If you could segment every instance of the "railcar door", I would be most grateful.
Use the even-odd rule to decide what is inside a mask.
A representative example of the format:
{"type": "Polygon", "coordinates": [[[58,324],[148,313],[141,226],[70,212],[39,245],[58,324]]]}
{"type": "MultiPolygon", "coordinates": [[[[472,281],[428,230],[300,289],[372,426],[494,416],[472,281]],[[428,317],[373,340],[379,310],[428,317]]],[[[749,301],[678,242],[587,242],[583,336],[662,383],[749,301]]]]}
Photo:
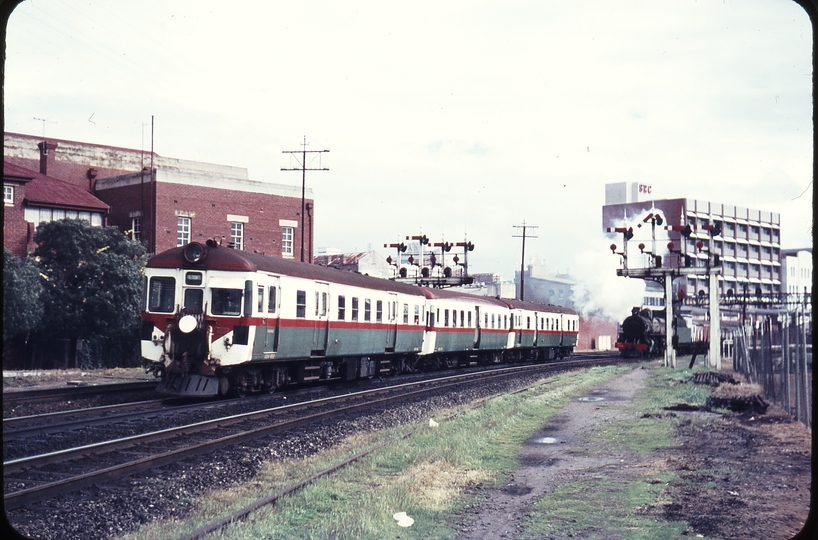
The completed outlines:
{"type": "Polygon", "coordinates": [[[264,349],[265,353],[273,353],[277,351],[278,345],[279,326],[278,303],[279,299],[278,288],[278,279],[270,277],[264,281],[263,285],[266,289],[266,305],[263,306],[264,319],[266,328],[266,336],[264,344],[264,349]]]}
{"type": "Polygon", "coordinates": [[[475,326],[474,345],[474,349],[479,349],[481,340],[481,328],[480,323],[481,319],[480,314],[480,307],[475,305],[475,326]]]}
{"type": "Polygon", "coordinates": [[[386,337],[385,350],[388,352],[394,352],[395,348],[397,332],[397,324],[398,320],[397,315],[397,307],[398,305],[396,293],[389,293],[387,304],[386,331],[386,337]]]}
{"type": "Polygon", "coordinates": [[[533,317],[534,327],[533,346],[536,347],[539,345],[539,334],[541,323],[541,316],[539,312],[534,312],[533,317]]]}
{"type": "Polygon", "coordinates": [[[329,318],[329,283],[324,283],[316,282],[314,318],[312,356],[325,356],[327,343],[329,318]]]}

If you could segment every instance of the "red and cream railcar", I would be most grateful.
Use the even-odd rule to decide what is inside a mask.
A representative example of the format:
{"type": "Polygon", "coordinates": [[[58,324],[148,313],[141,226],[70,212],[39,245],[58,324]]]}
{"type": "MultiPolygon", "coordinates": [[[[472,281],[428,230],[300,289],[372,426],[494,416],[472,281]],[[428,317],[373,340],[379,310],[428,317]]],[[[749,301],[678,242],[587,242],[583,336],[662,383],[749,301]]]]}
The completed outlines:
{"type": "Polygon", "coordinates": [[[305,382],[334,379],[347,380],[460,365],[522,360],[541,360],[568,355],[576,344],[577,315],[566,308],[476,296],[449,290],[424,288],[303,263],[220,247],[211,241],[204,245],[196,242],[155,255],[147,264],[141,335],[142,356],[160,380],[159,393],[180,396],[203,396],[271,390],[291,382],[305,382]]]}
{"type": "Polygon", "coordinates": [[[428,316],[426,323],[426,331],[422,353],[424,364],[448,366],[476,363],[492,363],[502,361],[502,354],[508,343],[508,322],[509,316],[507,306],[501,301],[493,298],[477,296],[444,289],[422,289],[425,296],[428,316]]]}
{"type": "Polygon", "coordinates": [[[511,299],[501,299],[510,308],[512,325],[510,332],[509,349],[516,351],[518,359],[547,360],[569,356],[572,352],[577,343],[579,320],[578,314],[571,309],[559,306],[539,304],[511,299]]]}
{"type": "Polygon", "coordinates": [[[291,381],[304,382],[331,378],[354,379],[403,369],[402,362],[413,361],[422,348],[424,335],[423,312],[425,299],[420,288],[343,271],[221,247],[211,241],[206,245],[193,243],[158,254],[148,262],[146,270],[146,296],[142,327],[142,355],[162,379],[158,391],[165,394],[202,396],[274,389],[291,381]]]}

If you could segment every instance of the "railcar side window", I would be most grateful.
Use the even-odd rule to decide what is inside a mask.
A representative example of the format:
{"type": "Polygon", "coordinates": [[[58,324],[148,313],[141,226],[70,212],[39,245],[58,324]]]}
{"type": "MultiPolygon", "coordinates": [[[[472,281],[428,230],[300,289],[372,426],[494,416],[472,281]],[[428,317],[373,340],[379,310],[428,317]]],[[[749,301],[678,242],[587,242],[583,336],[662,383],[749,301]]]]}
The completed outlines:
{"type": "Polygon", "coordinates": [[[364,321],[370,321],[371,319],[371,300],[369,299],[365,299],[364,304],[364,321]]]}
{"type": "Polygon", "coordinates": [[[450,310],[446,309],[444,311],[444,321],[443,325],[444,327],[448,327],[449,325],[449,311],[450,310]]]}
{"type": "Polygon", "coordinates": [[[339,295],[337,300],[338,304],[338,320],[340,321],[344,321],[345,319],[345,296],[339,295]]]}
{"type": "Polygon", "coordinates": [[[420,306],[416,305],[414,307],[414,322],[416,325],[420,323],[419,318],[419,307],[420,306]]]}
{"type": "Polygon", "coordinates": [[[203,299],[204,289],[186,289],[184,295],[184,308],[189,313],[202,313],[203,305],[203,299]]]}
{"type": "Polygon", "coordinates": [[[296,318],[305,318],[306,314],[306,291],[299,290],[297,291],[296,306],[296,318]]]}
{"type": "Polygon", "coordinates": [[[409,321],[409,308],[408,304],[403,303],[403,323],[408,325],[409,321]]]}
{"type": "Polygon", "coordinates": [[[257,311],[259,312],[263,312],[264,304],[264,287],[262,286],[258,286],[257,289],[257,311]]]}
{"type": "Polygon", "coordinates": [[[240,315],[241,311],[242,290],[236,289],[211,288],[211,312],[215,315],[230,315],[235,316],[240,315]]]}
{"type": "Polygon", "coordinates": [[[171,277],[152,277],[150,280],[148,310],[154,312],[163,312],[168,313],[173,312],[174,308],[175,288],[175,278],[171,277]]]}
{"type": "Polygon", "coordinates": [[[358,321],[359,300],[357,297],[353,297],[352,300],[352,307],[351,320],[354,321],[358,321]]]}
{"type": "Polygon", "coordinates": [[[376,301],[376,322],[380,322],[382,321],[383,311],[383,303],[381,300],[377,300],[379,301],[376,301]]]}
{"type": "Polygon", "coordinates": [[[470,310],[468,313],[468,327],[471,327],[472,325],[472,313],[470,310]]]}
{"type": "Polygon", "coordinates": [[[275,313],[276,309],[276,290],[275,286],[270,286],[269,289],[268,304],[267,309],[268,313],[275,313]]]}

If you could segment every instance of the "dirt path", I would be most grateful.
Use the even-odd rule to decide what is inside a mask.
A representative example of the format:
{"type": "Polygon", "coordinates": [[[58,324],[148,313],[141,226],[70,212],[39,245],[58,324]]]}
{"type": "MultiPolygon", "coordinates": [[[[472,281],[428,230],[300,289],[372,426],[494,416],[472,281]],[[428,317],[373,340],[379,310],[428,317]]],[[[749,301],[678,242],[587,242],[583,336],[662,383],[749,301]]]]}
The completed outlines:
{"type": "Polygon", "coordinates": [[[574,400],[546,425],[543,431],[523,446],[520,453],[523,466],[514,473],[509,484],[502,491],[492,492],[485,502],[470,512],[475,519],[464,528],[459,536],[460,540],[506,540],[513,537],[520,527],[520,521],[530,506],[568,475],[576,478],[577,474],[602,476],[609,478],[614,476],[644,474],[633,469],[642,469],[647,465],[630,461],[626,462],[618,455],[591,457],[577,454],[571,451],[579,447],[584,450],[587,443],[584,433],[602,424],[615,421],[617,417],[628,414],[618,408],[631,401],[643,387],[649,372],[643,369],[635,369],[629,373],[605,384],[584,396],[588,400],[574,400]]]}
{"type": "MultiPolygon", "coordinates": [[[[811,470],[811,431],[779,409],[771,407],[766,414],[720,415],[708,412],[668,412],[667,415],[706,416],[711,420],[703,430],[701,422],[681,422],[673,445],[643,454],[595,451],[594,437],[618,421],[632,420],[637,413],[626,409],[644,387],[650,370],[636,369],[573,401],[545,426],[542,432],[527,442],[520,451],[522,465],[512,476],[504,489],[486,492],[484,501],[470,508],[463,516],[459,540],[509,540],[522,530],[522,522],[537,501],[563,483],[605,480],[624,486],[659,472],[673,473],[675,479],[667,484],[665,499],[660,504],[646,505],[638,509],[638,514],[655,517],[659,522],[687,522],[684,536],[729,539],[786,539],[800,531],[809,513],[811,470]]],[[[599,529],[595,538],[616,538],[599,529]]],[[[567,538],[572,534],[558,532],[553,538],[567,538]]]]}

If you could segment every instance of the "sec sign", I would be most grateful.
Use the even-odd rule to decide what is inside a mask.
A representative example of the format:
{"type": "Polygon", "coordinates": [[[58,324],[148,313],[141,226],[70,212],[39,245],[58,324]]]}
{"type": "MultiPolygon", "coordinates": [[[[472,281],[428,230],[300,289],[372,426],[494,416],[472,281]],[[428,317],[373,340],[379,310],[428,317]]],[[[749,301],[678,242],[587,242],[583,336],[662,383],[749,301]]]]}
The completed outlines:
{"type": "Polygon", "coordinates": [[[652,186],[651,185],[639,184],[638,188],[638,192],[641,194],[651,194],[652,190],[652,186]]]}

